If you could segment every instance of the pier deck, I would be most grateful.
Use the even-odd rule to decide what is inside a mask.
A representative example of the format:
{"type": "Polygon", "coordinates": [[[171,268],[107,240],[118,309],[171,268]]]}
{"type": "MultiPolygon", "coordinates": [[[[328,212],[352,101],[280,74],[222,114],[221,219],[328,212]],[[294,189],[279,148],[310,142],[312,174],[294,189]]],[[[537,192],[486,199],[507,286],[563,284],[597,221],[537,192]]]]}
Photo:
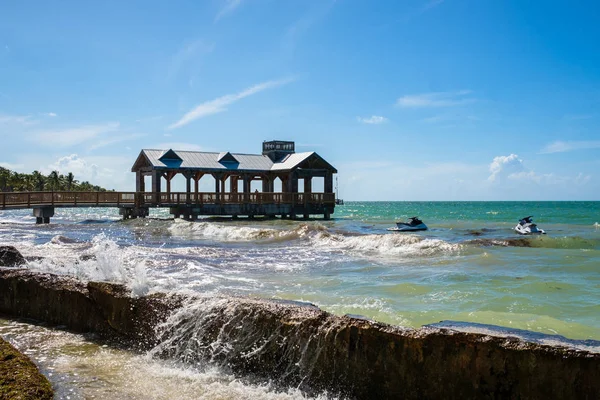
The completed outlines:
{"type": "Polygon", "coordinates": [[[97,207],[117,207],[125,218],[147,216],[150,208],[170,208],[170,212],[176,216],[193,219],[201,215],[264,216],[288,216],[294,219],[297,215],[328,214],[335,204],[335,195],[331,193],[226,193],[208,192],[192,193],[182,192],[164,193],[142,192],[0,192],[0,210],[32,209],[39,223],[48,223],[50,217],[54,216],[54,208],[97,207]]]}

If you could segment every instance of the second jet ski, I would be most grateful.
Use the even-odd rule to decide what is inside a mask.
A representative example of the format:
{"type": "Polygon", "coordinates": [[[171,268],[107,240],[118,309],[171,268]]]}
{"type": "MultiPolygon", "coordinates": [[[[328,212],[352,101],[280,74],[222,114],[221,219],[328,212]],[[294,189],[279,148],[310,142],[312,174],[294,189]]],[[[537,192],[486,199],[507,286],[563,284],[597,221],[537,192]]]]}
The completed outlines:
{"type": "Polygon", "coordinates": [[[523,218],[522,218],[514,229],[518,233],[523,235],[536,234],[544,234],[547,233],[543,230],[538,228],[536,224],[532,222],[532,216],[528,216],[523,218]]]}

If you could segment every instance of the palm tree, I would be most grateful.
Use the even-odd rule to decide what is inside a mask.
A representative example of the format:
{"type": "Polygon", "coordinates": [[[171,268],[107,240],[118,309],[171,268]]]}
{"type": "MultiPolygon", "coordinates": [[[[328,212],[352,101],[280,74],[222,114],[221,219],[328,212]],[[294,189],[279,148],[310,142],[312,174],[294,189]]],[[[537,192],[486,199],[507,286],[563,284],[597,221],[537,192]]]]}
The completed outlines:
{"type": "Polygon", "coordinates": [[[32,190],[39,191],[43,191],[46,183],[46,177],[38,171],[36,169],[31,175],[33,179],[34,183],[34,189],[32,190]]]}
{"type": "Polygon", "coordinates": [[[55,191],[60,189],[60,179],[59,172],[55,170],[48,175],[48,181],[50,184],[50,188],[55,191]]]}
{"type": "Polygon", "coordinates": [[[0,167],[0,191],[7,191],[8,189],[8,184],[10,176],[10,170],[0,167]]]}
{"type": "Polygon", "coordinates": [[[74,177],[73,173],[69,172],[66,176],[65,178],[66,182],[67,190],[70,191],[72,190],[73,186],[77,184],[77,182],[74,178],[74,177]]]}

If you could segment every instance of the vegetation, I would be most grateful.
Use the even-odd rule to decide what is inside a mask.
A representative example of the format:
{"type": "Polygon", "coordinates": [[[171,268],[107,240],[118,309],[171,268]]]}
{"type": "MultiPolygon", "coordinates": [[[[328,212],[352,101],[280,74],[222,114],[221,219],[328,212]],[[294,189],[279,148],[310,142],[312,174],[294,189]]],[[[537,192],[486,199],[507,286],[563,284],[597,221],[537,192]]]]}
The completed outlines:
{"type": "Polygon", "coordinates": [[[31,174],[19,173],[0,167],[0,192],[46,191],[108,191],[99,186],[90,183],[86,181],[80,182],[76,180],[74,174],[70,172],[66,175],[60,174],[59,171],[52,171],[47,176],[37,171],[33,171],[31,174]]]}
{"type": "Polygon", "coordinates": [[[11,345],[0,337],[0,400],[25,400],[29,399],[34,400],[51,400],[53,397],[52,387],[46,377],[41,374],[35,364],[11,345]]]}

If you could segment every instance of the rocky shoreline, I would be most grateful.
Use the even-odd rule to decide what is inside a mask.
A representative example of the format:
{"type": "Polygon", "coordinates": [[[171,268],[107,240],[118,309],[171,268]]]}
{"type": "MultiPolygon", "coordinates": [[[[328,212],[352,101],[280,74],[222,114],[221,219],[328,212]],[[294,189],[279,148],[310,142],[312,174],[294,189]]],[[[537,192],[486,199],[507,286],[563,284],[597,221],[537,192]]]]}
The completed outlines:
{"type": "Polygon", "coordinates": [[[82,282],[69,277],[38,273],[22,268],[0,268],[0,312],[10,316],[32,318],[81,332],[94,332],[151,352],[156,356],[174,358],[187,362],[207,361],[238,373],[272,381],[281,387],[298,387],[309,393],[327,392],[358,399],[377,398],[472,398],[591,399],[600,396],[600,354],[564,347],[551,347],[516,339],[427,327],[416,330],[392,326],[349,316],[338,317],[311,305],[290,302],[244,298],[211,298],[158,294],[134,297],[125,286],[103,282],[82,282]]]}

